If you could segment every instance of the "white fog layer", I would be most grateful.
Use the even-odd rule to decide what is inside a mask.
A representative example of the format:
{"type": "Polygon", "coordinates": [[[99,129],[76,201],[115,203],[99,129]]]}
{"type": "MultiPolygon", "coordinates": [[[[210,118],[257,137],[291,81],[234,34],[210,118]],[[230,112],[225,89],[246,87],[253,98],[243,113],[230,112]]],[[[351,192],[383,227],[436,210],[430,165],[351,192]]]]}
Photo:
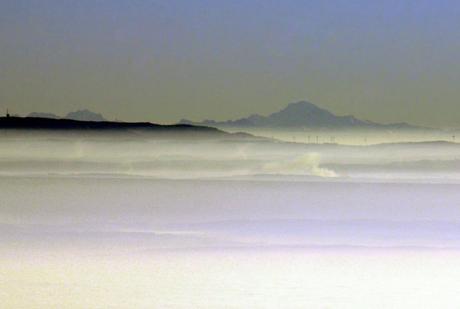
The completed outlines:
{"type": "Polygon", "coordinates": [[[276,307],[297,308],[326,306],[344,308],[368,307],[417,308],[421,306],[450,305],[460,294],[454,283],[460,280],[459,250],[460,246],[460,144],[444,142],[392,143],[363,146],[290,143],[247,137],[224,139],[131,138],[108,135],[6,135],[0,140],[0,298],[8,300],[6,308],[57,308],[175,308],[276,307]],[[439,302],[435,302],[429,293],[440,295],[439,302]]]}
{"type": "Polygon", "coordinates": [[[460,181],[460,144],[442,141],[422,142],[388,143],[365,146],[330,144],[314,144],[279,142],[268,139],[247,138],[217,139],[210,138],[191,140],[168,138],[157,139],[146,136],[142,138],[119,138],[110,135],[96,136],[83,136],[41,135],[22,137],[9,135],[0,139],[0,176],[48,176],[52,175],[71,176],[83,175],[138,176],[165,179],[194,179],[240,177],[287,176],[310,176],[318,181],[333,177],[337,181],[351,181],[355,180],[376,181],[454,182],[460,181]]]}
{"type": "Polygon", "coordinates": [[[460,146],[454,143],[436,142],[354,146],[286,143],[254,138],[180,140],[172,138],[154,138],[118,139],[111,135],[91,136],[41,135],[25,137],[12,135],[0,140],[1,221],[4,241],[11,240],[48,244],[45,237],[56,237],[57,242],[73,236],[79,242],[104,242],[107,235],[117,235],[115,243],[122,240],[128,245],[140,241],[148,248],[255,246],[388,246],[459,247],[460,211],[457,206],[460,199],[460,146]]]}

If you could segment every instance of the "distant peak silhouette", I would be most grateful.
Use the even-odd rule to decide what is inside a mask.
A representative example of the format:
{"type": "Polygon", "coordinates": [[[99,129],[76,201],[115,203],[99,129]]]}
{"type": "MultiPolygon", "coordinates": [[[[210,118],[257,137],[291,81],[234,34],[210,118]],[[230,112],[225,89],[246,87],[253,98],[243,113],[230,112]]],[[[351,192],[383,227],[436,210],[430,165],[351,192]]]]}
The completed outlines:
{"type": "Polygon", "coordinates": [[[83,121],[107,121],[101,114],[93,112],[87,109],[82,109],[84,110],[76,110],[78,111],[68,113],[64,118],[69,119],[83,121]]]}
{"type": "Polygon", "coordinates": [[[277,128],[305,128],[326,129],[330,128],[335,129],[360,128],[371,129],[422,129],[419,127],[413,126],[406,123],[386,124],[382,124],[365,120],[361,120],[351,115],[339,116],[334,114],[328,110],[320,107],[308,101],[298,101],[289,104],[282,109],[267,116],[263,116],[256,114],[235,120],[231,120],[218,122],[213,120],[206,120],[202,122],[195,122],[185,119],[181,120],[181,123],[209,125],[219,127],[254,127],[277,128]]]}
{"type": "Polygon", "coordinates": [[[27,117],[38,118],[56,119],[57,119],[61,118],[59,116],[52,113],[37,112],[33,112],[29,114],[28,113],[27,117]]]}
{"type": "Polygon", "coordinates": [[[67,119],[83,121],[108,121],[101,114],[93,112],[87,109],[81,109],[83,110],[78,110],[73,112],[69,112],[66,116],[62,117],[59,116],[53,113],[43,112],[35,112],[29,113],[27,117],[39,118],[56,119],[67,119]]]}

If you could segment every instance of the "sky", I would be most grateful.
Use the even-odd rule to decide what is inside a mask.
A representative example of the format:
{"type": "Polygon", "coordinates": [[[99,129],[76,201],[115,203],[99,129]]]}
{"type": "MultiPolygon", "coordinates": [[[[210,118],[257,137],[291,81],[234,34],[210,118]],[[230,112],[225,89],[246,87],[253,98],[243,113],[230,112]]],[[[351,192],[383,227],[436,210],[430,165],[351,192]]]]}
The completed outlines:
{"type": "Polygon", "coordinates": [[[256,113],[264,115],[274,112],[295,101],[307,100],[341,115],[352,114],[360,118],[386,123],[404,121],[421,125],[443,127],[460,127],[460,3],[456,1],[436,0],[331,1],[211,0],[158,1],[114,0],[1,0],[0,5],[0,108],[23,115],[33,112],[51,112],[62,115],[70,111],[86,108],[101,113],[108,119],[170,123],[186,118],[194,120],[211,119],[221,120],[234,119],[256,113]]]}

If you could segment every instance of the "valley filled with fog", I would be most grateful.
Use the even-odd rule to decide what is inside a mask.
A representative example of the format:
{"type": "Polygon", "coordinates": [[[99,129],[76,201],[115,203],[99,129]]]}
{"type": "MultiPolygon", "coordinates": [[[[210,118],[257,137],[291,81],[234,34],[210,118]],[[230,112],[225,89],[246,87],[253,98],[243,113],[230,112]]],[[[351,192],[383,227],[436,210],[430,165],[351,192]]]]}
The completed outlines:
{"type": "Polygon", "coordinates": [[[403,303],[413,308],[434,301],[424,296],[430,291],[451,300],[459,296],[455,283],[460,277],[459,253],[460,243],[460,144],[443,141],[414,142],[354,145],[289,142],[245,135],[219,136],[192,139],[169,136],[62,133],[25,133],[9,131],[0,138],[0,258],[0,296],[8,296],[10,307],[169,307],[173,308],[242,306],[249,303],[257,307],[287,307],[360,305],[377,306],[382,303],[391,306],[403,303]],[[360,297],[360,290],[377,297],[360,297]],[[406,299],[402,291],[410,291],[413,297],[406,299]],[[42,293],[49,293],[53,297],[41,298],[42,293]],[[385,282],[385,289],[373,277],[385,282]],[[431,284],[420,279],[430,276],[431,284]]]}
{"type": "Polygon", "coordinates": [[[161,179],[267,179],[339,182],[361,181],[390,182],[401,182],[406,181],[423,182],[457,183],[460,179],[460,144],[441,140],[393,142],[378,143],[366,145],[353,145],[334,143],[317,143],[289,142],[265,137],[244,135],[206,136],[202,138],[182,138],[172,135],[153,136],[148,134],[137,135],[91,134],[47,133],[27,134],[9,132],[0,139],[0,176],[90,176],[141,177],[161,179]]]}
{"type": "Polygon", "coordinates": [[[213,137],[182,139],[175,136],[118,136],[110,134],[51,134],[17,135],[10,133],[0,141],[1,221],[6,231],[26,240],[43,232],[61,237],[69,232],[82,231],[77,240],[94,242],[92,233],[109,232],[131,237],[141,235],[151,249],[193,247],[219,248],[241,246],[318,246],[414,247],[458,248],[460,241],[456,236],[459,230],[460,211],[457,206],[460,199],[460,144],[446,142],[392,143],[363,146],[352,145],[291,143],[249,136],[213,137]],[[124,235],[124,231],[141,232],[124,235]],[[153,232],[154,238],[145,237],[153,232]]]}

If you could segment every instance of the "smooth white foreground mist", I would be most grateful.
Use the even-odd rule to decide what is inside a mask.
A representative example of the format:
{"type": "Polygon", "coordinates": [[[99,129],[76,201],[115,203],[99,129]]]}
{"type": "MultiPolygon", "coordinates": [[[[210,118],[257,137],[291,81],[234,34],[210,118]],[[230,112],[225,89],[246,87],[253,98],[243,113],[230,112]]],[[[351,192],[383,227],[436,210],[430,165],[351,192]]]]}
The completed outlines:
{"type": "Polygon", "coordinates": [[[260,140],[206,140],[189,142],[184,140],[118,139],[113,137],[37,136],[29,139],[11,135],[0,140],[0,308],[457,308],[460,301],[460,175],[459,170],[460,146],[448,143],[392,144],[371,146],[307,145],[276,143],[260,140]]]}
{"type": "Polygon", "coordinates": [[[406,251],[390,250],[356,251],[322,250],[232,251],[183,251],[124,255],[109,251],[104,254],[90,254],[86,251],[45,253],[7,260],[3,258],[0,273],[0,295],[3,308],[457,308],[460,301],[458,282],[460,278],[459,252],[406,251]]]}

